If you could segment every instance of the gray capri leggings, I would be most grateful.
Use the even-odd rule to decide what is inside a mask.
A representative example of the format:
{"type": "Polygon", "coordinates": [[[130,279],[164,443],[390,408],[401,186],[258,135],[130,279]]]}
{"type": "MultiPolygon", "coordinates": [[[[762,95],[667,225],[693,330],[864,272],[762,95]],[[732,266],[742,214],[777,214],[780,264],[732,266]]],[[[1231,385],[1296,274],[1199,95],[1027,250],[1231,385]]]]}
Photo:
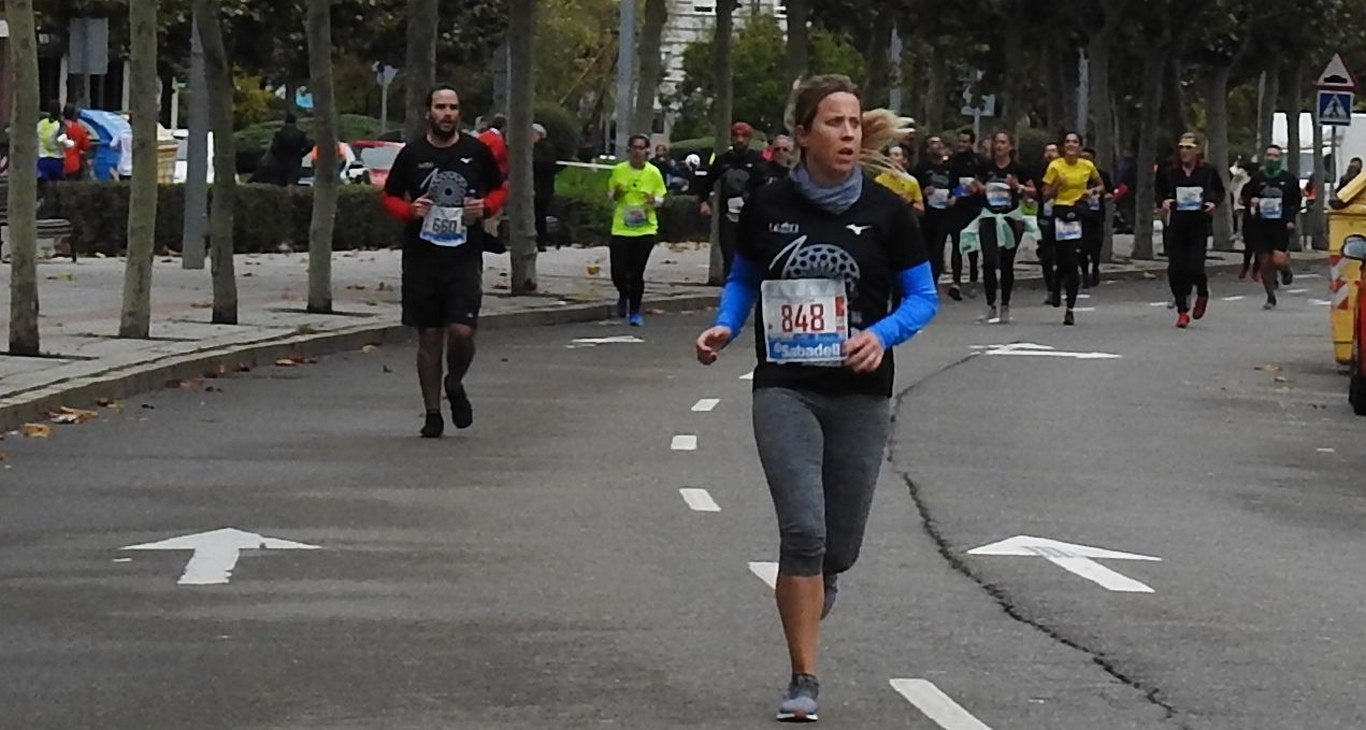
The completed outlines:
{"type": "Polygon", "coordinates": [[[784,388],[760,388],[753,393],[753,422],[756,442],[777,515],[780,533],[779,574],[790,576],[836,575],[849,569],[858,557],[890,427],[889,398],[861,394],[829,395],[784,388]]]}

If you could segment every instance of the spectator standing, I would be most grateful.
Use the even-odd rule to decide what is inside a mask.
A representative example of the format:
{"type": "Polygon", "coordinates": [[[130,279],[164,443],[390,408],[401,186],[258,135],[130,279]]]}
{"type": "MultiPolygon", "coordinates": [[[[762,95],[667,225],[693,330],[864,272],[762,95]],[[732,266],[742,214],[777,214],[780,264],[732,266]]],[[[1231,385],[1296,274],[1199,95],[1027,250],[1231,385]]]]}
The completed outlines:
{"type": "Polygon", "coordinates": [[[547,221],[553,200],[556,175],[560,169],[556,157],[556,152],[552,143],[548,140],[546,128],[538,123],[532,125],[534,139],[533,158],[534,212],[537,244],[539,251],[546,252],[549,242],[549,237],[547,221]]]}
{"type": "Polygon", "coordinates": [[[79,179],[85,176],[88,160],[93,148],[89,130],[80,122],[77,108],[73,105],[68,104],[63,111],[65,133],[72,144],[65,149],[64,172],[66,179],[79,179]]]}

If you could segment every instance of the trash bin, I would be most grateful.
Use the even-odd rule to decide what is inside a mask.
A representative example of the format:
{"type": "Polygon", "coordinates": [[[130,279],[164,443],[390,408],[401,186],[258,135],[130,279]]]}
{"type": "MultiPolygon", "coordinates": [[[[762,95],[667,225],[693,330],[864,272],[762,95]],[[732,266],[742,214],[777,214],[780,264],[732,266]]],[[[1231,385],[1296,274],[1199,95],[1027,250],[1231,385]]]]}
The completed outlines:
{"type": "Polygon", "coordinates": [[[1357,282],[1361,277],[1361,264],[1341,255],[1344,242],[1352,237],[1366,237],[1366,175],[1358,175],[1354,180],[1338,191],[1330,201],[1327,213],[1330,250],[1330,265],[1331,321],[1335,358],[1339,364],[1351,364],[1354,316],[1357,282]]]}

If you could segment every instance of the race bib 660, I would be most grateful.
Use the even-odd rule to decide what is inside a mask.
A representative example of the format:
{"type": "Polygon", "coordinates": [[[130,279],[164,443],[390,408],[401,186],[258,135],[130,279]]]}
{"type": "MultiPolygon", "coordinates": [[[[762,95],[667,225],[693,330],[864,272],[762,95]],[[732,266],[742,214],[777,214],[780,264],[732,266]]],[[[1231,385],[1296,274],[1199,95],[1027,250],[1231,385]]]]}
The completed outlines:
{"type": "Polygon", "coordinates": [[[432,206],[423,220],[420,238],[437,246],[450,247],[457,247],[466,243],[467,239],[466,227],[463,218],[463,207],[437,206],[432,206]]]}

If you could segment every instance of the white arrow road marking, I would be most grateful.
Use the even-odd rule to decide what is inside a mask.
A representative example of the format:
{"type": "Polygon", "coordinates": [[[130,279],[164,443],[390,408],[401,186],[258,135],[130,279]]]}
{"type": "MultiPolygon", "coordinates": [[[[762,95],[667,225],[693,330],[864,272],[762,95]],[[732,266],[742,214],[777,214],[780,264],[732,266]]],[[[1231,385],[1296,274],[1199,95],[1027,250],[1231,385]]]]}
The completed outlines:
{"type": "Polygon", "coordinates": [[[1016,536],[1008,539],[970,550],[968,555],[1016,556],[1043,557],[1052,563],[1074,574],[1096,583],[1109,590],[1119,592],[1153,593],[1153,588],[1096,563],[1094,559],[1161,561],[1161,558],[1079,545],[1050,539],[1027,536],[1016,536]]]}
{"type": "Polygon", "coordinates": [[[671,449],[678,451],[692,451],[697,449],[697,435],[684,435],[680,434],[673,437],[671,444],[671,449]]]}
{"type": "Polygon", "coordinates": [[[751,371],[739,377],[739,379],[743,381],[752,381],[754,378],[754,373],[755,372],[751,371]]]}
{"type": "Polygon", "coordinates": [[[720,512],[721,509],[711,496],[705,489],[691,488],[682,488],[680,492],[686,503],[693,511],[704,512],[720,512]]]}
{"type": "Polygon", "coordinates": [[[1034,356],[1068,358],[1085,360],[1098,359],[1120,359],[1121,355],[1111,353],[1095,352],[1080,352],[1058,351],[1049,346],[1040,345],[1029,343],[1006,344],[985,349],[984,354],[990,356],[1006,355],[1015,356],[1034,356]]]}
{"type": "Polygon", "coordinates": [[[915,678],[911,679],[893,679],[889,681],[893,688],[931,720],[945,730],[990,730],[990,728],[961,707],[929,680],[915,678]]]}
{"type": "Polygon", "coordinates": [[[275,538],[269,538],[233,528],[225,528],[217,530],[182,536],[157,542],[128,546],[120,549],[144,551],[192,550],[192,555],[178,581],[179,585],[210,585],[227,584],[242,550],[257,549],[316,550],[318,546],[311,545],[275,538]]]}
{"type": "Polygon", "coordinates": [[[711,398],[705,398],[700,400],[690,409],[694,412],[710,412],[720,403],[719,399],[711,398]]]}
{"type": "Polygon", "coordinates": [[[1230,302],[1239,301],[1244,299],[1247,297],[1244,295],[1237,295],[1233,296],[1223,297],[1222,296],[1221,301],[1230,302]]]}
{"type": "Polygon", "coordinates": [[[778,568],[778,564],[774,562],[749,562],[748,566],[751,572],[767,584],[770,589],[776,589],[776,584],[778,568]]]}

